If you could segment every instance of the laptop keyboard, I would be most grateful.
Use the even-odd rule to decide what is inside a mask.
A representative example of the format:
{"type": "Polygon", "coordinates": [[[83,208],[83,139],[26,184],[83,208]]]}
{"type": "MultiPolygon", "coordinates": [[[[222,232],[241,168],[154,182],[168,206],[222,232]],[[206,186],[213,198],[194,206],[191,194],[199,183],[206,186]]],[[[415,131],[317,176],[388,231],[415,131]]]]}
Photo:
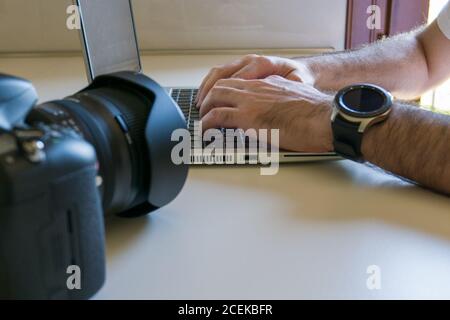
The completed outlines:
{"type": "Polygon", "coordinates": [[[194,128],[194,121],[199,121],[200,119],[199,112],[195,105],[195,100],[198,93],[198,89],[181,89],[173,88],[171,95],[175,102],[177,102],[187,121],[189,129],[192,135],[194,128]]]}
{"type": "MultiPolygon", "coordinates": [[[[198,89],[188,88],[172,88],[171,95],[174,100],[179,106],[184,115],[188,125],[189,130],[191,134],[191,143],[192,147],[191,154],[191,164],[199,164],[210,163],[211,160],[209,156],[205,157],[197,154],[197,151],[202,151],[193,146],[199,145],[203,149],[212,142],[202,142],[202,137],[198,135],[194,134],[194,127],[195,121],[200,121],[199,111],[195,105],[195,100],[198,93],[198,89]],[[199,139],[200,143],[195,144],[199,139]]],[[[246,161],[255,160],[259,157],[255,154],[251,154],[248,152],[249,142],[249,138],[242,133],[240,133],[234,140],[234,147],[232,144],[231,148],[234,148],[235,152],[242,150],[240,147],[244,146],[245,155],[244,156],[246,161]]],[[[311,156],[316,157],[325,156],[321,154],[303,154],[303,157],[311,156]]],[[[327,154],[326,156],[335,157],[335,154],[327,154]]],[[[221,129],[222,132],[225,136],[225,129],[221,129]]],[[[228,155],[224,158],[223,160],[228,159],[228,155]]],[[[292,157],[298,157],[298,155],[292,155],[292,157]]],[[[231,146],[226,145],[227,149],[231,146]]]]}
{"type": "Polygon", "coordinates": [[[200,121],[199,111],[195,105],[195,100],[198,93],[198,89],[189,89],[173,88],[171,94],[174,101],[178,104],[186,119],[191,136],[191,144],[194,150],[194,146],[201,145],[203,149],[207,144],[203,142],[200,136],[196,135],[194,131],[194,125],[195,121],[200,121]]]}
{"type": "MultiPolygon", "coordinates": [[[[184,115],[188,125],[189,130],[191,134],[191,143],[193,150],[198,150],[193,146],[201,146],[202,150],[203,149],[212,142],[203,142],[201,136],[195,133],[194,129],[194,125],[196,121],[200,121],[199,111],[195,105],[195,100],[198,93],[198,89],[186,88],[172,88],[171,95],[174,100],[179,106],[184,115]]],[[[235,149],[235,152],[240,146],[240,148],[244,147],[244,151],[248,144],[248,140],[243,133],[239,133],[237,137],[234,138],[234,143],[231,147],[235,149]]],[[[192,156],[192,162],[198,163],[203,160],[198,159],[192,156]]],[[[225,129],[222,128],[221,131],[225,136],[225,129]]],[[[223,139],[224,143],[225,143],[225,138],[223,139]]]]}
{"type": "MultiPolygon", "coordinates": [[[[191,89],[174,88],[172,91],[172,97],[179,106],[185,117],[188,124],[189,130],[191,132],[192,146],[198,139],[202,140],[200,136],[194,134],[194,127],[195,121],[200,121],[200,115],[199,111],[195,105],[195,100],[198,93],[198,89],[191,89]]],[[[245,139],[243,135],[239,135],[239,139],[245,146],[245,139]]],[[[203,148],[212,142],[205,142],[201,141],[200,144],[203,148]]],[[[219,128],[222,132],[225,136],[225,128],[219,128]]],[[[239,146],[237,139],[235,142],[235,147],[239,146]]]]}

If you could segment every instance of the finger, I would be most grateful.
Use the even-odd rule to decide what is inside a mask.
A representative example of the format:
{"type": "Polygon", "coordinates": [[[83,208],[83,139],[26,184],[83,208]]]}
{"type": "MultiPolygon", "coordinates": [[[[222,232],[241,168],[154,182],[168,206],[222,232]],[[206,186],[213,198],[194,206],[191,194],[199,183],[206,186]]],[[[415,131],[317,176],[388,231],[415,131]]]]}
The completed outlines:
{"type": "Polygon", "coordinates": [[[204,90],[205,87],[207,82],[213,77],[215,73],[219,72],[219,69],[223,68],[221,67],[213,67],[215,68],[211,68],[207,75],[204,77],[202,82],[198,89],[198,93],[196,97],[196,104],[199,100],[200,96],[204,90]]]}
{"type": "Polygon", "coordinates": [[[232,75],[231,78],[237,78],[246,80],[255,79],[262,77],[264,78],[264,75],[260,75],[259,73],[259,69],[257,64],[252,63],[252,64],[247,65],[242,68],[232,75]]]}
{"type": "MultiPolygon", "coordinates": [[[[260,79],[246,80],[234,78],[227,79],[223,79],[219,80],[216,84],[217,87],[225,87],[238,89],[255,93],[257,92],[261,92],[272,84],[272,82],[267,80],[268,79],[276,76],[270,76],[269,78],[264,79],[260,79]]],[[[287,81],[287,80],[276,75],[282,80],[287,81]]]]}
{"type": "Polygon", "coordinates": [[[277,75],[271,75],[264,79],[263,81],[269,84],[276,85],[282,84],[285,83],[290,83],[288,82],[292,80],[289,80],[281,76],[277,75]]]}
{"type": "Polygon", "coordinates": [[[277,75],[271,75],[265,78],[266,80],[277,81],[286,81],[288,80],[284,77],[277,75]]]}
{"type": "Polygon", "coordinates": [[[208,94],[200,107],[200,117],[204,117],[208,112],[214,108],[221,107],[229,107],[233,108],[237,107],[242,98],[241,98],[243,91],[238,89],[226,87],[215,86],[208,94]]]}
{"type": "Polygon", "coordinates": [[[297,70],[293,70],[293,71],[289,73],[289,74],[285,76],[285,78],[292,81],[303,82],[303,79],[301,73],[297,70]]]}
{"type": "Polygon", "coordinates": [[[239,128],[239,112],[237,109],[222,107],[224,108],[216,108],[207,113],[202,120],[202,125],[203,131],[213,128],[239,128]]]}
{"type": "Polygon", "coordinates": [[[225,66],[213,68],[208,74],[203,81],[199,89],[198,94],[196,100],[196,105],[200,106],[206,96],[211,89],[219,79],[228,78],[241,69],[248,63],[248,59],[244,58],[236,61],[225,66]]]}
{"type": "Polygon", "coordinates": [[[268,68],[267,67],[257,63],[252,63],[245,66],[232,75],[231,78],[238,78],[246,80],[261,79],[265,78],[266,77],[272,73],[272,70],[268,68]]]}
{"type": "Polygon", "coordinates": [[[215,86],[218,87],[225,87],[238,89],[243,90],[249,87],[249,85],[250,81],[248,80],[239,79],[235,78],[230,78],[226,79],[221,79],[217,81],[215,86]]]}

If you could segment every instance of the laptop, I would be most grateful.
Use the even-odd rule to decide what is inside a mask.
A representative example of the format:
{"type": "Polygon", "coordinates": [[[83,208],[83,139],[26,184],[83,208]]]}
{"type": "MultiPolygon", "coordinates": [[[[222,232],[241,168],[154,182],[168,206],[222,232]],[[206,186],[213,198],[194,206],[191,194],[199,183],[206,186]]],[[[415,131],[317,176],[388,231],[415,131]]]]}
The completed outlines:
{"type": "MultiPolygon", "coordinates": [[[[131,0],[75,0],[75,4],[78,5],[81,23],[80,33],[88,79],[90,83],[96,76],[121,71],[127,71],[142,72],[142,68],[131,0]]],[[[198,111],[194,103],[197,93],[197,88],[178,87],[180,88],[167,88],[168,92],[181,109],[187,122],[193,141],[199,138],[195,131],[195,124],[200,120],[198,111]]],[[[259,157],[258,152],[252,148],[248,148],[249,138],[241,132],[235,136],[234,153],[234,158],[238,164],[258,164],[259,157]]],[[[340,159],[335,153],[307,153],[279,150],[279,163],[294,162],[304,162],[340,159]]],[[[211,157],[204,154],[201,149],[207,148],[207,143],[192,143],[190,162],[191,165],[211,164],[211,157]]],[[[220,161],[221,165],[227,161],[220,161]]]]}

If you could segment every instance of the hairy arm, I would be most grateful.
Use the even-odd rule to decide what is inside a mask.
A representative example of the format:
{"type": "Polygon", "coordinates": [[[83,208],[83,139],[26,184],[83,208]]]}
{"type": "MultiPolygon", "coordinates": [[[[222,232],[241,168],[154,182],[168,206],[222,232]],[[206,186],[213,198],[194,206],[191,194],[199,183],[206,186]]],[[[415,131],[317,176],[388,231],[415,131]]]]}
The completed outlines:
{"type": "MultiPolygon", "coordinates": [[[[291,81],[279,76],[272,76],[262,80],[225,79],[218,82],[208,95],[200,108],[204,129],[220,127],[250,129],[264,129],[275,128],[280,130],[279,147],[287,150],[313,152],[327,152],[333,150],[333,137],[330,118],[331,118],[333,97],[303,83],[291,81]]],[[[362,152],[365,160],[397,175],[439,192],[450,195],[450,116],[430,112],[402,102],[395,102],[390,117],[385,121],[369,128],[363,135],[362,152]]]]}
{"type": "Polygon", "coordinates": [[[376,84],[389,90],[399,99],[410,99],[415,98],[444,81],[450,75],[450,42],[440,30],[436,21],[426,28],[422,28],[412,32],[396,36],[367,46],[358,50],[298,59],[299,63],[307,67],[312,75],[312,83],[315,87],[325,90],[335,91],[352,84],[360,82],[367,82],[376,84]]]}
{"type": "MultiPolygon", "coordinates": [[[[333,136],[331,126],[332,101],[333,97],[302,83],[290,81],[278,76],[272,76],[262,80],[248,80],[234,79],[220,80],[207,96],[200,109],[203,120],[204,129],[220,127],[250,129],[248,128],[261,129],[276,128],[280,130],[279,146],[283,149],[296,151],[319,152],[327,152],[333,150],[333,136]]],[[[362,152],[365,160],[392,173],[444,194],[450,195],[450,116],[430,112],[402,102],[395,102],[390,116],[386,121],[370,127],[364,134],[362,152]]]]}
{"type": "MultiPolygon", "coordinates": [[[[435,22],[429,26],[370,45],[358,50],[304,58],[295,60],[251,55],[229,64],[212,69],[201,85],[198,102],[206,127],[276,128],[280,128],[280,146],[287,150],[320,152],[332,150],[332,136],[330,119],[332,96],[314,89],[310,84],[325,92],[338,90],[353,83],[364,82],[376,84],[389,90],[399,99],[415,98],[446,80],[450,75],[450,43],[435,22]],[[275,111],[277,117],[266,117],[275,111]]],[[[450,195],[450,116],[436,114],[401,102],[395,102],[391,116],[387,120],[368,129],[364,134],[362,152],[366,160],[386,170],[429,188],[450,195]]]]}
{"type": "MultiPolygon", "coordinates": [[[[428,27],[382,41],[355,51],[313,57],[301,59],[312,73],[315,86],[324,90],[338,90],[343,87],[358,82],[367,82],[376,84],[388,89],[398,98],[405,99],[415,98],[446,80],[450,74],[450,42],[440,30],[435,21],[428,27]]],[[[389,119],[385,122],[369,129],[364,135],[362,150],[366,160],[390,172],[444,193],[450,194],[450,117],[422,110],[414,106],[397,102],[389,119]]]]}
{"type": "Polygon", "coordinates": [[[401,103],[395,103],[391,114],[387,121],[369,128],[364,135],[362,147],[362,152],[366,160],[388,171],[450,196],[450,116],[438,114],[401,103]]]}
{"type": "Polygon", "coordinates": [[[271,75],[277,75],[293,81],[300,81],[325,91],[337,91],[348,85],[363,82],[376,84],[390,91],[399,99],[413,99],[446,80],[450,74],[450,41],[444,35],[435,20],[431,25],[368,45],[358,50],[348,51],[294,59],[253,55],[249,55],[231,63],[213,68],[201,84],[197,100],[199,107],[209,92],[220,79],[237,78],[248,80],[257,79],[263,79],[271,75]]]}

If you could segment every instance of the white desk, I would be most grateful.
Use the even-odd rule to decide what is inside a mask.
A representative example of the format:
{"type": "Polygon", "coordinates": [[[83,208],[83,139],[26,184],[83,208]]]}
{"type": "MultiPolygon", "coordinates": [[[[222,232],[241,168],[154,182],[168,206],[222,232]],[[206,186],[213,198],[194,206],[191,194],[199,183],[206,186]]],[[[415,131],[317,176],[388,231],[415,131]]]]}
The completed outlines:
{"type": "MultiPolygon", "coordinates": [[[[348,161],[302,164],[283,166],[277,176],[260,176],[257,167],[192,168],[185,189],[173,203],[147,217],[134,220],[113,220],[107,226],[108,275],[106,284],[96,298],[229,299],[370,298],[450,298],[450,199],[413,186],[383,173],[348,161]],[[381,290],[368,290],[366,268],[370,265],[378,265],[381,269],[381,290]]],[[[84,68],[81,58],[0,59],[0,71],[28,78],[34,82],[43,100],[58,98],[74,92],[85,85],[84,68]]],[[[157,57],[144,57],[145,71],[164,85],[197,85],[210,66],[227,61],[234,57],[214,56],[177,56],[157,57]]]]}

